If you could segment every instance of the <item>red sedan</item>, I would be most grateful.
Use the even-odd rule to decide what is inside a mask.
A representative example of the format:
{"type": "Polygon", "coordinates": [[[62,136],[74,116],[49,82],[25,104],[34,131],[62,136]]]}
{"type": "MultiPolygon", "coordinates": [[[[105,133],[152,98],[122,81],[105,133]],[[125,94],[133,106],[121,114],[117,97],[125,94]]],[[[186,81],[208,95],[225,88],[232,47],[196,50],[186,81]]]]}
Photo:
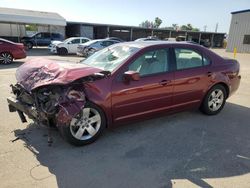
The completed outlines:
{"type": "Polygon", "coordinates": [[[26,53],[24,45],[21,43],[16,43],[0,38],[0,64],[9,64],[13,62],[13,59],[21,59],[26,57],[26,53]]]}
{"type": "Polygon", "coordinates": [[[31,61],[20,66],[16,74],[17,84],[12,87],[15,98],[8,98],[10,112],[17,111],[22,121],[26,121],[25,114],[34,121],[51,126],[57,126],[62,135],[71,143],[77,145],[83,145],[95,141],[105,128],[113,127],[123,123],[152,117],[162,114],[171,113],[198,108],[207,115],[214,115],[219,113],[223,108],[227,98],[237,90],[240,84],[239,63],[233,59],[224,59],[206,48],[195,44],[186,43],[158,42],[132,42],[116,44],[100,51],[78,64],[71,64],[41,59],[31,61]]]}

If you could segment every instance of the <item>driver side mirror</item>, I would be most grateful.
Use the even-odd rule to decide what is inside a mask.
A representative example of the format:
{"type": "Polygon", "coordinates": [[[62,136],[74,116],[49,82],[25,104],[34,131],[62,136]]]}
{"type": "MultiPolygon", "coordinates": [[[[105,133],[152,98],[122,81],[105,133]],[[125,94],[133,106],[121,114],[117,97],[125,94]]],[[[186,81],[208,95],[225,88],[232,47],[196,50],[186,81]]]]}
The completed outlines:
{"type": "Polygon", "coordinates": [[[141,80],[140,79],[140,74],[138,72],[134,71],[128,71],[124,73],[124,79],[126,82],[135,81],[141,80]]]}

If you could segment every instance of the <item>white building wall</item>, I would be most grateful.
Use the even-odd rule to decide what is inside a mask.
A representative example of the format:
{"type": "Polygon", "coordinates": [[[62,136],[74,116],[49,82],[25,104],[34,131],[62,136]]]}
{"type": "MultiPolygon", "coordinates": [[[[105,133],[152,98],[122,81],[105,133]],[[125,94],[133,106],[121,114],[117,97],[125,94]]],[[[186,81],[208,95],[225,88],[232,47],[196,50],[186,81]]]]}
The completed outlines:
{"type": "MultiPolygon", "coordinates": [[[[5,23],[0,23],[0,36],[5,37],[22,37],[27,35],[30,33],[27,33],[25,29],[25,25],[23,24],[5,23]]],[[[50,25],[52,26],[46,25],[37,25],[37,31],[34,32],[52,32],[61,33],[64,37],[65,35],[65,27],[63,26],[58,26],[50,25]]],[[[32,33],[34,33],[33,31],[32,33]]]]}
{"type": "Polygon", "coordinates": [[[0,23],[0,36],[11,37],[21,37],[25,36],[25,26],[21,24],[16,24],[4,23],[0,23]]]}
{"type": "Polygon", "coordinates": [[[250,44],[243,44],[244,35],[250,35],[250,12],[242,12],[244,13],[232,14],[232,16],[229,33],[227,48],[226,50],[229,52],[233,52],[235,47],[236,49],[237,47],[237,52],[244,53],[250,53],[250,44]]]}

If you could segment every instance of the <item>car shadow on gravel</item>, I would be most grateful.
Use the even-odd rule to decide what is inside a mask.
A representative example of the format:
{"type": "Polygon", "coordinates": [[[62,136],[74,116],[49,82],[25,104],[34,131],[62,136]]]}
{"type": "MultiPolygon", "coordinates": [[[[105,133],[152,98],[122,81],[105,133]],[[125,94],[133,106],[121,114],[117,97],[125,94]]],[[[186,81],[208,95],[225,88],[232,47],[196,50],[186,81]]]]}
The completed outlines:
{"type": "Polygon", "coordinates": [[[35,155],[42,166],[48,167],[49,171],[56,176],[58,187],[109,187],[107,188],[116,187],[122,188],[135,187],[172,187],[177,179],[188,180],[200,187],[212,187],[203,179],[212,178],[222,178],[242,175],[250,172],[250,142],[249,135],[250,129],[249,122],[250,108],[231,103],[227,103],[224,110],[218,116],[206,116],[197,112],[185,112],[119,127],[115,129],[105,131],[104,135],[96,142],[90,145],[82,147],[75,147],[68,144],[62,140],[57,131],[52,131],[54,142],[50,148],[47,143],[47,130],[44,128],[38,128],[32,123],[27,129],[21,130],[15,130],[15,135],[24,141],[24,146],[30,149],[35,155]]]}

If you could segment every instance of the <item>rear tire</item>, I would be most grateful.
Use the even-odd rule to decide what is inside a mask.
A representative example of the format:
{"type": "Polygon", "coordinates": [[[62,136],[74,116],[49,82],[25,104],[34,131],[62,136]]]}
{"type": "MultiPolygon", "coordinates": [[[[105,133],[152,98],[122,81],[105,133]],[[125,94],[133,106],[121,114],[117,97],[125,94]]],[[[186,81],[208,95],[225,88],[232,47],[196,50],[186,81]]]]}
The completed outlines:
{"type": "Polygon", "coordinates": [[[221,85],[215,85],[210,89],[203,100],[202,104],[200,108],[200,109],[204,114],[209,115],[215,115],[219,113],[223,108],[225,104],[227,96],[227,93],[225,87],[221,85]]]}
{"type": "Polygon", "coordinates": [[[11,53],[7,52],[3,52],[1,53],[0,54],[0,63],[5,65],[9,64],[13,62],[13,57],[11,53]]]}
{"type": "Polygon", "coordinates": [[[68,54],[68,50],[67,49],[63,47],[64,48],[59,48],[58,50],[58,54],[61,55],[67,55],[68,54]]]}
{"type": "Polygon", "coordinates": [[[89,144],[94,142],[101,134],[106,126],[106,119],[104,114],[102,110],[96,105],[88,102],[85,106],[80,113],[75,116],[68,125],[61,126],[60,125],[59,130],[64,139],[68,141],[71,144],[77,146],[81,146],[89,144]]]}

